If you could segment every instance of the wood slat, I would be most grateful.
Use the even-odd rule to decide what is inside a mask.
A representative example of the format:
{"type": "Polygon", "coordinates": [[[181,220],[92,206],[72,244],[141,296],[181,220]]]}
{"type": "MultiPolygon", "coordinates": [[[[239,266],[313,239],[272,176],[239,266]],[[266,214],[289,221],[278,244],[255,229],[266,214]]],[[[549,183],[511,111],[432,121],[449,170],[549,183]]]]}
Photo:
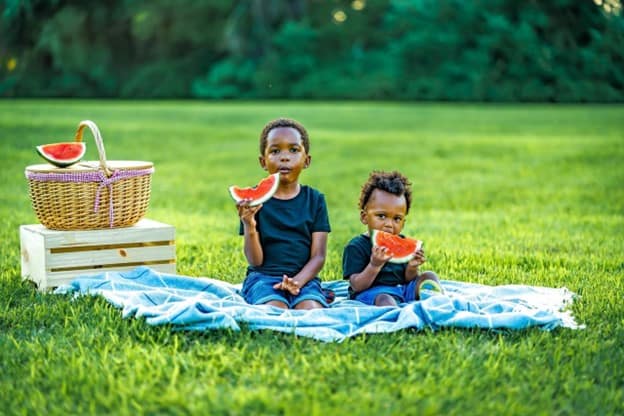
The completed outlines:
{"type": "Polygon", "coordinates": [[[93,250],[91,251],[81,251],[51,254],[47,254],[46,266],[50,271],[58,268],[74,268],[80,266],[90,267],[95,266],[105,266],[113,264],[134,263],[141,263],[162,260],[175,260],[175,246],[171,245],[164,245],[162,246],[153,246],[129,248],[93,250]]]}
{"type": "MultiPolygon", "coordinates": [[[[73,271],[49,272],[47,278],[47,286],[42,289],[57,287],[61,285],[70,283],[73,279],[82,274],[86,274],[110,272],[116,272],[133,270],[136,266],[131,266],[127,267],[120,267],[106,268],[108,267],[94,269],[86,273],[77,273],[73,271]]],[[[150,265],[149,267],[159,272],[163,273],[176,274],[176,264],[162,264],[160,265],[150,265]]]]}
{"type": "Polygon", "coordinates": [[[46,248],[56,248],[78,246],[90,246],[107,245],[121,243],[137,243],[153,241],[171,241],[175,240],[175,228],[169,225],[146,219],[142,219],[135,225],[131,227],[112,229],[77,231],[64,231],[50,230],[40,224],[26,226],[26,229],[30,232],[42,235],[45,238],[46,248]]]}

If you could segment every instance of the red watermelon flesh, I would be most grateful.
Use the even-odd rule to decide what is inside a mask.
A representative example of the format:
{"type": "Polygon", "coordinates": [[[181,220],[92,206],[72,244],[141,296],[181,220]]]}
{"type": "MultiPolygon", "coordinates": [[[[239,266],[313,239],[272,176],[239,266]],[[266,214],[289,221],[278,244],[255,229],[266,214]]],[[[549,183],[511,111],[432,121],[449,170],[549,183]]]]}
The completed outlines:
{"type": "Polygon", "coordinates": [[[86,151],[86,144],[83,142],[66,142],[64,143],[57,143],[41,145],[36,147],[38,153],[46,160],[52,164],[59,167],[67,167],[81,160],[86,151]]]}
{"type": "Polygon", "coordinates": [[[401,236],[378,230],[372,230],[371,240],[374,246],[379,246],[386,247],[388,251],[393,257],[388,262],[395,263],[404,263],[409,261],[414,257],[416,252],[422,247],[422,241],[406,237],[401,236]]]}
{"type": "Polygon", "coordinates": [[[237,203],[243,200],[250,200],[249,205],[252,206],[260,205],[272,197],[276,192],[279,185],[279,173],[275,173],[261,180],[256,186],[243,188],[234,185],[229,187],[230,194],[237,203]]]}

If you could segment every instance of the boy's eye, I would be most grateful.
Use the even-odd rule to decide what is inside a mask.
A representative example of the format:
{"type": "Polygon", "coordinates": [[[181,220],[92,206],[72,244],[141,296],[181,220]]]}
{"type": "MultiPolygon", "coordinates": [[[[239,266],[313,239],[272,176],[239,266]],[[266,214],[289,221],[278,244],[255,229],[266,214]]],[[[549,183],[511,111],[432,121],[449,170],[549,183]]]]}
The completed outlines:
{"type": "Polygon", "coordinates": [[[277,154],[279,153],[279,149],[272,149],[268,152],[271,154],[277,154]]]}
{"type": "Polygon", "coordinates": [[[402,221],[402,217],[396,217],[394,218],[395,222],[400,223],[402,221]]]}
{"type": "Polygon", "coordinates": [[[377,218],[384,219],[386,218],[386,215],[384,214],[378,214],[377,216],[379,217],[377,218]]]}
{"type": "Polygon", "coordinates": [[[296,147],[294,147],[290,149],[291,154],[292,153],[296,153],[300,151],[300,149],[296,147]]]}

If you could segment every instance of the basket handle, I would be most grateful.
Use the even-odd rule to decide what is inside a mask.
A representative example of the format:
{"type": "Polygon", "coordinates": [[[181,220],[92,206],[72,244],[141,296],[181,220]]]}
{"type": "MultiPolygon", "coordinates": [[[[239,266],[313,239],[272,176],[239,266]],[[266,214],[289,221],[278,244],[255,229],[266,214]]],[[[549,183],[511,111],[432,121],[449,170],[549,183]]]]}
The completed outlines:
{"type": "Polygon", "coordinates": [[[98,152],[99,155],[100,165],[107,177],[109,177],[112,175],[112,171],[108,167],[106,161],[106,156],[102,137],[98,128],[94,122],[90,120],[84,120],[79,123],[78,129],[75,135],[75,142],[82,142],[83,131],[85,127],[89,127],[94,137],[98,152]]]}

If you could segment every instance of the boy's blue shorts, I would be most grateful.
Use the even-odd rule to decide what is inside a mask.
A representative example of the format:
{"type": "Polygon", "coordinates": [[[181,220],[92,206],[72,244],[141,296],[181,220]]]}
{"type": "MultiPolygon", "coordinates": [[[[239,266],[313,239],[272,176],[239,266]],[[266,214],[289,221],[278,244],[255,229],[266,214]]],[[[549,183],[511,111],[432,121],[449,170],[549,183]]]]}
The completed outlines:
{"type": "Polygon", "coordinates": [[[251,271],[247,276],[243,283],[242,290],[242,294],[246,302],[250,304],[264,304],[270,301],[278,301],[283,302],[290,308],[292,308],[302,301],[309,300],[317,301],[325,307],[328,307],[325,296],[322,290],[320,279],[317,277],[311,280],[301,288],[299,295],[293,295],[286,291],[274,289],[273,285],[282,282],[283,278],[278,276],[273,276],[251,271]]]}
{"type": "Polygon", "coordinates": [[[400,303],[412,302],[416,300],[416,283],[417,279],[410,281],[407,285],[387,286],[374,286],[355,295],[354,299],[369,305],[375,305],[375,298],[380,294],[388,294],[392,296],[400,303]]]}

